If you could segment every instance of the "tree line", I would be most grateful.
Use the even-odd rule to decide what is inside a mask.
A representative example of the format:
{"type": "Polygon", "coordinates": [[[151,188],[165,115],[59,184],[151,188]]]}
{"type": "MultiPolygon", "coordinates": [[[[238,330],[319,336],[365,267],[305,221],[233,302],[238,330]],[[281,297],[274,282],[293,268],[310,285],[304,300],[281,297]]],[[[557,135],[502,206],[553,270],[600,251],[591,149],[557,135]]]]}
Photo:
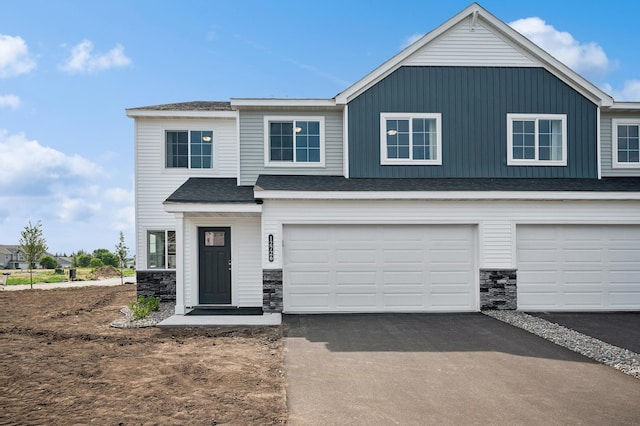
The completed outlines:
{"type": "MultiPolygon", "coordinates": [[[[48,248],[43,234],[42,225],[39,221],[33,226],[30,220],[21,233],[19,244],[19,249],[28,264],[31,278],[31,287],[33,282],[32,276],[35,263],[39,262],[42,267],[49,269],[59,268],[58,261],[52,256],[45,254],[48,248]]],[[[97,268],[108,265],[120,269],[121,280],[123,278],[123,274],[122,270],[126,267],[129,253],[129,249],[125,244],[123,231],[120,231],[119,243],[115,246],[115,250],[112,252],[106,249],[95,249],[91,255],[82,250],[72,254],[72,265],[75,267],[86,267],[97,268]]]]}

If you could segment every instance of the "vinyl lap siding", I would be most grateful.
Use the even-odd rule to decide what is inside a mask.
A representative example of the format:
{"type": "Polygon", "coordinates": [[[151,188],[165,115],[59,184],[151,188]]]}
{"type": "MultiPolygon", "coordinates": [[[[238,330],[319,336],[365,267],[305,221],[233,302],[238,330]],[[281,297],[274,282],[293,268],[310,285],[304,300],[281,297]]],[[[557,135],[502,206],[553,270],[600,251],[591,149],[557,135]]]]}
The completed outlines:
{"type": "Polygon", "coordinates": [[[343,175],[343,134],[342,115],[341,111],[332,112],[307,110],[302,112],[298,110],[287,112],[258,112],[240,111],[240,185],[254,185],[259,174],[283,174],[288,175],[295,174],[318,175],[343,175]],[[325,167],[303,167],[299,168],[293,167],[264,167],[264,119],[264,115],[273,116],[281,115],[286,116],[325,116],[325,167]]]}
{"type": "Polygon", "coordinates": [[[282,267],[282,236],[283,224],[423,224],[427,225],[446,224],[466,224],[479,226],[478,240],[479,268],[510,268],[517,265],[515,257],[515,239],[516,225],[542,223],[569,224],[604,224],[627,223],[640,224],[639,210],[640,202],[636,201],[592,201],[453,201],[373,201],[367,200],[337,201],[296,200],[286,201],[266,200],[263,206],[263,228],[262,232],[263,250],[262,264],[264,269],[277,269],[282,267]],[[275,258],[273,262],[269,262],[266,242],[270,233],[274,235],[275,258]]]}
{"type": "Polygon", "coordinates": [[[622,119],[629,118],[640,119],[640,114],[631,114],[617,113],[613,114],[604,111],[601,115],[600,127],[601,141],[601,159],[602,177],[619,177],[640,176],[640,169],[612,168],[613,158],[612,121],[613,118],[622,119]]]}
{"type": "Polygon", "coordinates": [[[138,255],[138,267],[145,270],[147,257],[146,230],[162,230],[175,228],[174,216],[165,212],[162,202],[191,176],[209,177],[235,177],[237,165],[236,125],[234,119],[194,119],[174,120],[158,119],[136,119],[135,130],[136,181],[135,186],[136,202],[136,248],[138,255]],[[212,129],[214,133],[214,168],[209,170],[179,169],[165,169],[164,130],[187,130],[193,128],[212,129]]]}
{"type": "Polygon", "coordinates": [[[510,44],[491,30],[490,25],[479,18],[471,30],[471,17],[455,25],[455,26],[412,55],[404,64],[408,66],[452,65],[499,66],[536,66],[535,62],[520,49],[510,44]]]}
{"type": "Polygon", "coordinates": [[[349,103],[349,155],[350,177],[550,177],[597,177],[596,140],[596,106],[567,85],[542,68],[464,67],[444,67],[401,67],[349,103]],[[442,151],[443,161],[441,166],[380,166],[380,112],[429,112],[442,114],[442,151]],[[507,113],[554,113],[567,115],[568,163],[567,167],[507,166],[507,113]]]}

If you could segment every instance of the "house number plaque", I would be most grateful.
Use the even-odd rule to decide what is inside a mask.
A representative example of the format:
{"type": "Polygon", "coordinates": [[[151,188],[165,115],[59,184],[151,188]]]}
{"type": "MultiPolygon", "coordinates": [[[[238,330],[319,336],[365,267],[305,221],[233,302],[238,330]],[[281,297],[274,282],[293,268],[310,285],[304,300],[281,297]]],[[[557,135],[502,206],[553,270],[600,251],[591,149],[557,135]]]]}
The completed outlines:
{"type": "Polygon", "coordinates": [[[225,235],[224,231],[220,231],[216,232],[208,231],[209,232],[205,232],[205,246],[224,246],[225,244],[225,235]]]}
{"type": "Polygon", "coordinates": [[[268,250],[269,262],[273,262],[274,260],[274,239],[273,234],[269,234],[268,239],[268,250]]]}

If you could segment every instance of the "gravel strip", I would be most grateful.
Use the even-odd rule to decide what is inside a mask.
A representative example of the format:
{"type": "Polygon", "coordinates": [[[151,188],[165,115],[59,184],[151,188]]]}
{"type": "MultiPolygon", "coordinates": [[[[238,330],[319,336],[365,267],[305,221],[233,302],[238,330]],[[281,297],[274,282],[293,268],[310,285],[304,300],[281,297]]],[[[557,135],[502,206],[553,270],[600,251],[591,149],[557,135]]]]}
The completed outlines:
{"type": "Polygon", "coordinates": [[[128,306],[124,307],[120,310],[125,316],[112,322],[110,325],[115,328],[138,328],[151,327],[155,326],[160,322],[174,314],[175,310],[175,304],[171,303],[160,303],[159,310],[153,312],[145,318],[142,319],[134,320],[131,310],[128,306]]]}
{"type": "Polygon", "coordinates": [[[616,369],[624,373],[640,379],[640,354],[607,343],[552,322],[517,311],[503,310],[487,310],[481,312],[486,315],[527,331],[580,354],[616,369]]]}

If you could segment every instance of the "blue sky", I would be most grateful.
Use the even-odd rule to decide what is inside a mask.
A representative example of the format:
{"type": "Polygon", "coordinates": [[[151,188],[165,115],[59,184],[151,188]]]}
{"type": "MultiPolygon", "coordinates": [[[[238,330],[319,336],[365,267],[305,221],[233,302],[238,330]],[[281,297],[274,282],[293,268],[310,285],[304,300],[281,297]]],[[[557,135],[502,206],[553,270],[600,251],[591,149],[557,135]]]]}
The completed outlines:
{"type": "MultiPolygon", "coordinates": [[[[194,100],[227,100],[232,97],[308,97],[331,98],[423,34],[430,31],[469,5],[469,1],[281,1],[64,1],[2,0],[0,19],[0,244],[16,244],[27,221],[41,222],[51,252],[67,252],[115,247],[121,229],[130,248],[134,248],[133,173],[133,121],[125,116],[124,108],[194,100]]],[[[481,5],[503,21],[509,23],[618,100],[640,101],[640,34],[637,30],[640,1],[556,1],[540,0],[535,2],[480,1],[481,5]]]]}

